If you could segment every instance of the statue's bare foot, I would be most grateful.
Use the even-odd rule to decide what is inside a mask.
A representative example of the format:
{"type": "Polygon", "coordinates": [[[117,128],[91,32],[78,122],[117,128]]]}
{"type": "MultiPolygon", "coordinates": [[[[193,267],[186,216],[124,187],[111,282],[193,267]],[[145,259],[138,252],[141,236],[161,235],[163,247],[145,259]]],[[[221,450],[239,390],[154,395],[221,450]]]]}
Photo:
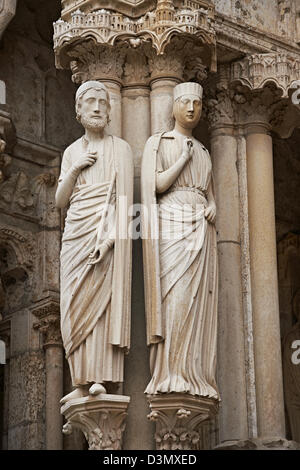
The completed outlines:
{"type": "Polygon", "coordinates": [[[87,394],[86,390],[82,387],[77,387],[75,390],[65,396],[60,400],[60,404],[64,404],[68,401],[72,399],[78,398],[82,398],[86,396],[87,396],[87,394]]]}
{"type": "Polygon", "coordinates": [[[89,394],[95,396],[93,395],[104,394],[106,393],[106,390],[103,385],[98,383],[94,383],[89,389],[89,394]]]}

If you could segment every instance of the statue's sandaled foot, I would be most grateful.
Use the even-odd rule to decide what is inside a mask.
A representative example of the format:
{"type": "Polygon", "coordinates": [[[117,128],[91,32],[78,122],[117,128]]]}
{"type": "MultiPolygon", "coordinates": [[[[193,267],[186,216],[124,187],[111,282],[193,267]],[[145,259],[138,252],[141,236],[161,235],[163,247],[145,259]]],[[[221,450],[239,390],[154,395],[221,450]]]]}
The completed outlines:
{"type": "Polygon", "coordinates": [[[98,383],[94,383],[89,389],[89,394],[94,396],[100,394],[105,394],[106,392],[106,390],[103,385],[98,383]]]}
{"type": "Polygon", "coordinates": [[[64,404],[68,401],[72,399],[78,398],[82,398],[86,396],[87,396],[87,394],[86,390],[82,387],[77,387],[75,390],[65,396],[60,400],[60,404],[64,404]]]}

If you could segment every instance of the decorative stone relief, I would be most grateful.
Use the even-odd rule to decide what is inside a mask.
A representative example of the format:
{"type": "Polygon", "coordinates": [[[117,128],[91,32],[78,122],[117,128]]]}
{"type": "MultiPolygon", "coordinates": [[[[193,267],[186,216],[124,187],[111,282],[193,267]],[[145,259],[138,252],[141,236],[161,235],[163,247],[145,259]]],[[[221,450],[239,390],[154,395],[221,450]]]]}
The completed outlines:
{"type": "Polygon", "coordinates": [[[43,336],[43,343],[44,347],[55,345],[62,346],[62,342],[60,330],[60,311],[59,300],[52,297],[49,297],[37,303],[31,310],[32,312],[39,320],[34,323],[34,328],[39,330],[43,336]]]}
{"type": "Polygon", "coordinates": [[[72,48],[67,55],[73,59],[70,64],[73,75],[72,80],[78,84],[89,80],[103,79],[121,82],[121,78],[123,74],[123,65],[126,54],[126,46],[114,47],[107,47],[95,44],[94,40],[89,40],[72,48]]]}
{"type": "Polygon", "coordinates": [[[149,67],[145,55],[140,52],[142,51],[138,50],[129,49],[126,56],[124,68],[124,76],[123,74],[124,79],[123,81],[125,86],[144,85],[149,83],[150,74],[149,67]]]}
{"type": "Polygon", "coordinates": [[[41,450],[45,447],[44,442],[44,425],[45,419],[44,415],[45,405],[45,370],[44,353],[41,351],[22,354],[10,359],[10,378],[9,401],[9,427],[8,444],[9,448],[20,449],[24,450],[29,449],[41,450]],[[20,398],[20,390],[22,390],[22,401],[20,398]]]}
{"type": "Polygon", "coordinates": [[[4,305],[2,313],[6,315],[21,308],[27,307],[30,303],[34,295],[37,284],[37,255],[36,244],[33,234],[25,232],[20,229],[15,230],[9,227],[1,225],[0,232],[1,267],[0,266],[4,305]]]}
{"type": "Polygon", "coordinates": [[[121,450],[122,438],[123,432],[125,428],[125,420],[130,399],[128,397],[120,395],[110,395],[106,394],[98,398],[87,397],[82,399],[73,399],[69,401],[62,407],[61,411],[64,415],[67,421],[63,428],[63,433],[70,434],[73,432],[73,428],[78,428],[84,433],[89,445],[89,450],[121,450]]]}
{"type": "Polygon", "coordinates": [[[216,414],[218,410],[218,403],[202,397],[192,397],[185,394],[169,394],[150,398],[149,403],[151,411],[147,418],[156,423],[156,429],[155,438],[157,450],[201,450],[203,442],[201,424],[213,418],[216,414]]]}
{"type": "MultiPolygon", "coordinates": [[[[105,8],[109,10],[114,10],[128,16],[137,17],[143,15],[149,11],[153,10],[156,6],[157,0],[118,0],[118,2],[115,0],[96,0],[95,4],[95,8],[105,8]]],[[[90,5],[90,0],[62,0],[62,19],[68,19],[73,12],[77,10],[79,6],[85,11],[89,11],[90,5]]]]}
{"type": "MultiPolygon", "coordinates": [[[[34,219],[38,217],[39,203],[40,195],[44,185],[47,187],[54,187],[56,180],[56,176],[50,173],[41,174],[36,177],[30,178],[28,176],[23,170],[11,173],[5,177],[5,169],[12,161],[11,157],[7,156],[3,156],[2,159],[3,162],[2,167],[2,177],[0,180],[0,208],[17,213],[19,213],[30,216],[34,219]]],[[[0,157],[0,169],[1,167],[1,155],[0,157]]]]}
{"type": "Polygon", "coordinates": [[[300,61],[290,57],[286,54],[280,53],[270,53],[266,54],[253,54],[240,61],[236,62],[232,64],[231,79],[233,83],[237,82],[247,87],[251,90],[258,90],[263,88],[266,84],[273,83],[282,93],[282,97],[288,97],[288,93],[293,82],[300,79],[300,61]]]}
{"type": "Polygon", "coordinates": [[[68,52],[73,46],[74,41],[86,41],[87,37],[92,38],[95,44],[114,45],[118,42],[127,42],[134,48],[138,47],[144,42],[150,42],[152,46],[158,55],[163,54],[174,36],[190,38],[193,42],[206,47],[208,65],[212,70],[216,71],[216,57],[214,23],[214,8],[211,3],[204,0],[183,0],[179,8],[175,8],[172,0],[158,0],[156,10],[148,13],[138,19],[134,19],[113,10],[98,9],[95,0],[86,5],[85,11],[77,10],[72,12],[67,21],[60,19],[54,25],[54,48],[56,55],[56,64],[58,68],[67,68],[69,64],[68,52]]]}

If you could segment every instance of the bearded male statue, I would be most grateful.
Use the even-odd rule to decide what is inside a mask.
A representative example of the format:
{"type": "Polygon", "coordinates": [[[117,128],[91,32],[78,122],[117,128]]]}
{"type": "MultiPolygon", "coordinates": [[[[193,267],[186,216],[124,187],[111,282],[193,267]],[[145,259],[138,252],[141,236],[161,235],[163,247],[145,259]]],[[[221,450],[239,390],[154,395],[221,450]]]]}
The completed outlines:
{"type": "Polygon", "coordinates": [[[85,134],[68,147],[64,153],[56,196],[56,207],[63,208],[69,204],[62,241],[61,258],[61,327],[63,342],[71,373],[72,383],[75,389],[61,400],[62,404],[72,399],[106,392],[106,384],[123,382],[124,353],[129,349],[130,333],[131,269],[131,237],[128,232],[129,222],[127,215],[133,200],[133,167],[131,150],[128,144],[121,139],[108,134],[105,129],[109,119],[110,105],[109,93],[102,83],[95,81],[88,81],[79,87],[76,96],[76,107],[77,119],[85,129],[85,134]]]}
{"type": "Polygon", "coordinates": [[[142,219],[147,329],[147,339],[150,346],[150,358],[151,380],[146,389],[148,395],[176,392],[219,400],[219,395],[215,379],[217,335],[217,293],[218,279],[216,233],[215,225],[216,209],[212,181],[212,165],[209,153],[204,146],[193,137],[192,133],[200,119],[202,107],[202,87],[196,83],[188,82],[177,85],[174,90],[173,112],[175,119],[175,128],[171,131],[152,136],[146,144],[143,157],[141,180],[143,211],[142,219]]]}

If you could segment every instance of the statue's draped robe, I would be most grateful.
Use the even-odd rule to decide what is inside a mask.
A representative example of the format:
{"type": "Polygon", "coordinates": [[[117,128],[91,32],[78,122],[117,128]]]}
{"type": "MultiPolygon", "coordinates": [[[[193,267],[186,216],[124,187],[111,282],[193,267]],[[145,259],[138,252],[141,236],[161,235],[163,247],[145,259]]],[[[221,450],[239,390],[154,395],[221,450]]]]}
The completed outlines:
{"type": "Polygon", "coordinates": [[[209,153],[197,140],[193,139],[194,154],[170,189],[162,194],[157,194],[155,186],[156,172],[166,171],[180,157],[184,136],[174,132],[154,136],[148,140],[144,151],[142,167],[142,201],[145,206],[143,210],[143,244],[148,345],[151,344],[150,360],[152,378],[145,391],[149,394],[180,392],[219,399],[215,378],[217,321],[217,254],[215,226],[207,222],[204,213],[207,203],[206,195],[210,184],[212,167],[209,153]]]}
{"type": "MultiPolygon", "coordinates": [[[[62,240],[61,261],[61,327],[63,342],[70,368],[73,385],[82,385],[94,382],[123,382],[123,373],[124,351],[129,348],[130,322],[131,254],[131,239],[125,236],[128,225],[127,211],[132,202],[133,171],[131,150],[127,143],[118,138],[106,135],[101,145],[97,149],[98,157],[94,165],[81,171],[75,184],[71,197],[62,240]],[[97,232],[101,219],[106,212],[104,228],[101,239],[111,238],[113,247],[97,265],[88,265],[89,257],[95,247],[97,232]],[[108,206],[108,193],[111,185],[112,191],[108,206]]],[[[72,144],[64,153],[60,177],[61,181],[76,159],[91,149],[87,140],[83,137],[72,144]]]]}

